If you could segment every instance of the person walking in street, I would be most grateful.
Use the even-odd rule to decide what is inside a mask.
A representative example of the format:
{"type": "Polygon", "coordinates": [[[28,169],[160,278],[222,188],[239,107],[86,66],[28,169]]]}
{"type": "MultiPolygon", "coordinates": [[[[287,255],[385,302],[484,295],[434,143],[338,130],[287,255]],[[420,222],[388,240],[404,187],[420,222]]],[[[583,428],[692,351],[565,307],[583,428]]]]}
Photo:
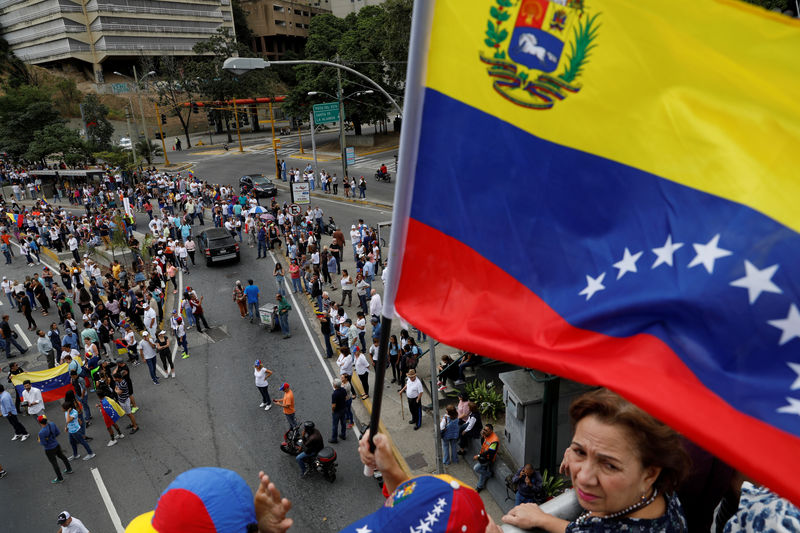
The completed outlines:
{"type": "Polygon", "coordinates": [[[165,330],[160,330],[156,339],[156,348],[162,363],[163,368],[168,377],[175,378],[175,370],[171,355],[170,346],[170,342],[165,330]]]}
{"type": "Polygon", "coordinates": [[[156,386],[159,382],[156,373],[156,357],[158,353],[156,346],[151,339],[148,331],[144,331],[142,334],[142,339],[137,347],[141,353],[143,358],[147,364],[151,379],[156,386]]]}
{"type": "Polygon", "coordinates": [[[443,458],[443,464],[448,465],[452,463],[458,463],[457,445],[459,434],[459,421],[456,409],[454,405],[448,405],[446,408],[446,413],[442,418],[440,425],[441,436],[442,440],[443,458]]]}
{"type": "Polygon", "coordinates": [[[37,325],[35,321],[32,316],[32,311],[31,302],[28,296],[25,292],[17,292],[17,301],[18,307],[23,314],[27,321],[28,329],[30,332],[36,329],[37,325]]]}
{"type": "Polygon", "coordinates": [[[18,413],[10,394],[5,390],[4,386],[0,384],[0,412],[8,421],[12,426],[14,430],[14,434],[12,441],[19,439],[23,441],[27,440],[29,436],[28,432],[25,428],[19,421],[17,417],[18,413]]]}
{"type": "Polygon", "coordinates": [[[41,330],[37,330],[37,349],[40,355],[44,356],[47,362],[48,368],[53,368],[56,366],[55,359],[55,353],[54,348],[49,338],[45,336],[45,332],[41,330]]]}
{"type": "Polygon", "coordinates": [[[156,333],[158,324],[158,320],[157,313],[150,305],[146,300],[143,304],[144,312],[143,319],[145,327],[151,338],[155,338],[156,333]]]}
{"type": "Polygon", "coordinates": [[[74,517],[67,511],[63,511],[58,515],[57,522],[61,527],[59,533],[90,533],[81,520],[74,517]]]}
{"type": "Polygon", "coordinates": [[[87,455],[82,459],[85,461],[92,459],[95,455],[83,435],[83,431],[78,416],[78,412],[70,403],[64,402],[62,408],[65,414],[66,430],[68,431],[69,439],[73,454],[66,459],[71,460],[76,460],[80,457],[77,446],[80,444],[85,448],[87,455]]]}
{"type": "Polygon", "coordinates": [[[479,477],[475,490],[479,492],[483,490],[488,480],[493,474],[493,465],[499,445],[499,439],[493,430],[493,424],[486,424],[481,433],[482,441],[480,453],[472,457],[478,462],[473,466],[473,469],[479,477]]]}
{"type": "Polygon", "coordinates": [[[203,298],[202,296],[198,298],[196,295],[192,295],[190,301],[189,301],[197,330],[200,333],[202,333],[202,329],[200,323],[202,322],[204,326],[208,329],[210,328],[204,315],[204,311],[202,305],[203,298]]]}
{"type": "Polygon", "coordinates": [[[68,459],[63,452],[56,438],[60,435],[60,431],[54,422],[49,422],[46,416],[40,415],[37,420],[41,428],[38,434],[37,440],[41,444],[45,451],[45,455],[52,466],[56,474],[56,478],[50,482],[54,484],[63,482],[64,479],[56,459],[61,459],[65,467],[63,473],[70,474],[74,473],[68,459]]]}
{"type": "Polygon", "coordinates": [[[41,390],[37,387],[33,387],[30,380],[26,379],[23,383],[24,391],[23,389],[22,397],[23,401],[27,403],[28,407],[28,414],[32,416],[37,416],[40,414],[45,414],[45,405],[42,396],[41,390]]]}
{"type": "Polygon", "coordinates": [[[232,295],[233,301],[237,304],[239,308],[240,316],[242,319],[247,318],[247,298],[243,287],[240,280],[236,280],[232,295]]]}
{"type": "Polygon", "coordinates": [[[139,429],[132,411],[130,398],[129,387],[119,370],[113,376],[115,383],[115,390],[118,400],[120,406],[131,421],[132,429],[131,434],[136,433],[139,429]]]}
{"type": "Polygon", "coordinates": [[[341,440],[346,440],[346,402],[347,394],[346,390],[342,387],[342,381],[337,377],[333,382],[334,389],[332,393],[332,433],[328,443],[337,443],[337,429],[341,440]]]}
{"type": "Polygon", "coordinates": [[[255,361],[254,366],[254,370],[255,384],[261,395],[262,401],[259,407],[263,407],[265,411],[269,411],[272,406],[272,401],[270,398],[268,388],[268,379],[273,373],[272,371],[264,367],[260,359],[255,361]]]}
{"type": "Polygon", "coordinates": [[[285,283],[284,281],[285,277],[283,268],[282,263],[278,262],[275,265],[273,273],[279,294],[286,297],[285,283]]]}
{"type": "Polygon", "coordinates": [[[244,289],[245,297],[246,295],[248,312],[250,319],[250,323],[253,323],[259,315],[259,289],[252,279],[247,280],[248,285],[244,289]]]}
{"type": "Polygon", "coordinates": [[[273,400],[273,402],[283,408],[283,412],[291,429],[297,427],[295,408],[295,401],[294,394],[288,383],[283,383],[279,390],[285,393],[282,398],[273,400]]]}
{"type": "Polygon", "coordinates": [[[285,298],[281,295],[277,293],[276,297],[278,301],[278,319],[281,329],[284,334],[284,339],[291,337],[289,326],[288,318],[288,314],[292,307],[285,298]]]}
{"type": "Polygon", "coordinates": [[[0,348],[4,349],[6,354],[6,358],[9,359],[16,356],[11,356],[11,350],[12,344],[22,354],[26,354],[27,349],[22,347],[15,339],[9,323],[9,315],[3,315],[0,321],[0,336],[2,341],[0,348]]]}
{"type": "Polygon", "coordinates": [[[96,403],[96,407],[100,410],[107,432],[109,433],[110,439],[106,446],[109,447],[116,445],[118,440],[126,438],[124,434],[116,423],[120,414],[124,413],[121,408],[111,396],[107,396],[106,392],[111,393],[110,389],[103,387],[104,391],[98,387],[97,396],[100,403],[96,403]],[[109,407],[109,412],[105,411],[107,404],[109,407]],[[112,419],[109,413],[110,411],[115,418],[112,419]]]}
{"type": "Polygon", "coordinates": [[[414,430],[418,430],[421,425],[421,405],[422,395],[424,390],[421,381],[417,378],[415,369],[410,369],[407,374],[406,385],[398,392],[402,395],[404,391],[407,397],[407,401],[411,418],[409,424],[414,425],[414,430]]]}

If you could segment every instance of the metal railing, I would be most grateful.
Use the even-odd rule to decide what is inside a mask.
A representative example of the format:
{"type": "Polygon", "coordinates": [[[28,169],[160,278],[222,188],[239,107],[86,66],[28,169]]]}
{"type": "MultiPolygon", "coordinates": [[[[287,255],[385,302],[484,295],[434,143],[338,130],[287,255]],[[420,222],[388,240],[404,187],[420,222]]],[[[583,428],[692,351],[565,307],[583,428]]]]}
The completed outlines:
{"type": "Polygon", "coordinates": [[[136,13],[155,14],[161,14],[215,18],[219,19],[222,18],[222,13],[219,9],[213,10],[188,10],[168,8],[145,7],[120,5],[115,4],[97,3],[97,11],[120,12],[136,13]]]}
{"type": "MultiPolygon", "coordinates": [[[[554,498],[544,503],[540,507],[542,511],[559,518],[573,522],[583,511],[578,502],[573,490],[569,490],[554,498]]],[[[506,524],[500,525],[504,533],[529,533],[530,531],[539,532],[544,532],[541,529],[525,530],[506,524]]]]}
{"type": "Polygon", "coordinates": [[[139,32],[162,33],[192,33],[211,34],[215,32],[216,27],[206,26],[208,27],[198,27],[194,28],[190,27],[151,25],[141,25],[114,23],[100,23],[92,26],[92,31],[126,31],[139,32]]]}

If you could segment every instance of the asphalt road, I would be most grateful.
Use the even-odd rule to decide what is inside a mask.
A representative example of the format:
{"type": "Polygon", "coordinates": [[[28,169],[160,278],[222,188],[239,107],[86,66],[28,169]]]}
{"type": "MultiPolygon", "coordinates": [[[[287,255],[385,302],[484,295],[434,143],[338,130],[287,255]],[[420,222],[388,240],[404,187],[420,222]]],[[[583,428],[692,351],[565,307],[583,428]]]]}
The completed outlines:
{"type": "MultiPolygon", "coordinates": [[[[241,263],[212,266],[198,265],[183,280],[205,297],[206,315],[213,328],[210,338],[189,330],[190,359],[176,358],[177,379],[162,379],[158,386],[151,383],[145,364],[133,369],[136,399],[141,408],[136,418],[142,430],[108,449],[106,432],[100,419],[88,431],[97,457],[90,462],[76,461],[74,473],[61,485],[50,485],[54,473],[34,437],[23,443],[10,441],[11,428],[5,421],[7,438],[0,439],[0,462],[10,474],[0,482],[0,498],[4,509],[3,528],[37,531],[56,530],[55,517],[65,508],[82,519],[93,533],[116,531],[108,506],[115,510],[123,526],[136,516],[153,508],[158,496],[178,473],[197,466],[218,466],[236,470],[255,488],[258,470],[267,471],[294,505],[295,531],[333,532],[380,506],[383,501],[376,483],[363,477],[354,437],[335,445],[340,472],[333,486],[317,476],[301,481],[295,460],[278,449],[287,423],[277,406],[267,413],[258,407],[260,397],[253,384],[252,363],[258,357],[274,372],[269,384],[272,397],[281,397],[277,389],[284,380],[292,384],[295,392],[299,420],[311,419],[318,423],[326,439],[330,430],[330,382],[294,307],[289,320],[293,335],[289,340],[239,318],[237,306],[230,300],[234,281],[252,278],[261,287],[262,303],[273,300],[272,259],[255,260],[255,250],[244,243],[241,263]],[[107,487],[109,506],[103,500],[97,478],[107,487]]],[[[370,225],[391,219],[388,211],[376,207],[348,205],[321,198],[319,205],[343,227],[362,217],[370,225]]],[[[18,256],[13,266],[2,266],[2,274],[20,279],[30,271],[18,256]]],[[[212,162],[235,176],[240,173],[239,158],[212,162]]],[[[56,403],[46,406],[52,419],[60,422],[62,414],[56,403]]],[[[23,417],[23,423],[32,432],[36,425],[31,418],[23,417]]],[[[70,447],[63,434],[59,441],[66,451],[70,447]]],[[[282,188],[277,199],[282,202],[287,193],[282,188]]],[[[11,313],[13,322],[20,323],[19,314],[11,313]]],[[[50,323],[36,315],[39,325],[50,323]]],[[[209,181],[224,180],[208,175],[209,181]]],[[[9,310],[7,301],[0,312],[9,310]]],[[[8,362],[0,363],[5,371],[8,362]]]]}

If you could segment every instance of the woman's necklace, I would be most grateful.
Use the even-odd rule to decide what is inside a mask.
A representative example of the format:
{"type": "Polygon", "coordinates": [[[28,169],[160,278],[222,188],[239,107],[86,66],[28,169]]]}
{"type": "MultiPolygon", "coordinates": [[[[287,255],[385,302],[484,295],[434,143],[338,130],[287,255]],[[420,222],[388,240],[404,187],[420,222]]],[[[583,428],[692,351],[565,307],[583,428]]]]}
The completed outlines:
{"type": "MultiPolygon", "coordinates": [[[[654,502],[658,494],[657,488],[654,488],[653,493],[649,498],[642,497],[639,501],[621,510],[602,517],[600,518],[609,519],[613,519],[627,515],[639,509],[647,506],[654,502]]],[[[592,516],[590,511],[586,511],[574,521],[577,524],[583,524],[592,516]]]]}

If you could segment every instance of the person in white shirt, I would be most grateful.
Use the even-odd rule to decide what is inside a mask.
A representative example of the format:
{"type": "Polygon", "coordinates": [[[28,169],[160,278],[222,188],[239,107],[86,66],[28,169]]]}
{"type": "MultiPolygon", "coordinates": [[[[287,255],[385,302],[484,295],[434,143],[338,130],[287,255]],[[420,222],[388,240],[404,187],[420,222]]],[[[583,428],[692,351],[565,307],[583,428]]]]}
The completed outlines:
{"type": "Polygon", "coordinates": [[[143,307],[144,307],[143,321],[147,330],[150,334],[151,338],[155,338],[156,331],[157,325],[157,313],[149,303],[145,302],[143,307]]]}
{"type": "Polygon", "coordinates": [[[76,262],[80,262],[80,258],[78,252],[79,243],[77,239],[74,235],[70,235],[70,237],[67,242],[68,247],[74,258],[76,262]]]}
{"type": "Polygon", "coordinates": [[[360,398],[365,399],[369,398],[369,369],[370,365],[369,361],[362,351],[357,346],[354,348],[355,358],[355,368],[356,372],[364,390],[364,394],[360,398]]]}
{"type": "Polygon", "coordinates": [[[264,367],[260,359],[255,361],[254,366],[254,370],[255,384],[261,394],[262,401],[259,407],[263,407],[265,411],[271,410],[272,402],[268,390],[268,383],[267,379],[271,376],[273,372],[264,367]]]}
{"type": "Polygon", "coordinates": [[[343,347],[340,349],[340,353],[337,359],[337,364],[340,369],[340,374],[352,375],[353,371],[354,360],[353,356],[348,348],[343,347]]]}
{"type": "Polygon", "coordinates": [[[376,290],[372,288],[371,292],[371,296],[369,304],[369,308],[371,316],[380,318],[382,311],[382,302],[380,294],[378,294],[376,290]]]}
{"type": "Polygon", "coordinates": [[[57,523],[61,526],[59,533],[90,533],[89,531],[81,521],[75,517],[71,516],[69,512],[64,511],[58,515],[57,523]]]}
{"type": "Polygon", "coordinates": [[[28,403],[28,415],[37,416],[44,413],[45,407],[42,397],[41,390],[35,387],[32,387],[30,380],[25,380],[23,383],[24,389],[22,397],[24,401],[28,403]]]}
{"type": "Polygon", "coordinates": [[[157,350],[154,344],[151,342],[149,333],[146,331],[142,333],[142,339],[139,343],[138,348],[148,366],[151,378],[154,384],[158,385],[159,383],[156,373],[156,360],[157,350]]]}
{"type": "Polygon", "coordinates": [[[408,405],[412,418],[408,423],[414,425],[414,429],[418,430],[421,424],[421,403],[422,395],[424,390],[421,381],[417,378],[415,369],[410,369],[407,374],[407,378],[405,386],[399,392],[399,394],[406,393],[408,405]]]}

